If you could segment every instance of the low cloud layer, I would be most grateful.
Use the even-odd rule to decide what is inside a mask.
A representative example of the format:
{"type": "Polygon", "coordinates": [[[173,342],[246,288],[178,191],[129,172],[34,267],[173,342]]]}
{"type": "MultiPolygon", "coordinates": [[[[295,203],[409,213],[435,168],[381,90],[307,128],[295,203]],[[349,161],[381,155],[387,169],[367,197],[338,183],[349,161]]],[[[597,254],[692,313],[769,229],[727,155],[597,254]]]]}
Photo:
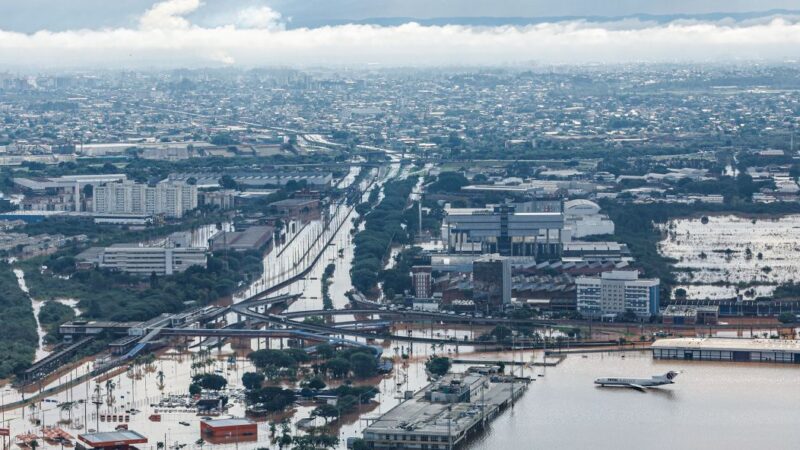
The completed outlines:
{"type": "Polygon", "coordinates": [[[60,68],[100,67],[117,68],[222,66],[306,66],[379,64],[385,66],[485,65],[526,63],[651,62],[686,62],[800,59],[800,17],[772,17],[749,22],[722,21],[716,22],[685,21],[659,24],[634,20],[614,23],[594,23],[582,21],[550,23],[519,27],[424,26],[412,23],[391,27],[364,25],[346,25],[316,28],[286,29],[283,25],[287,19],[267,7],[242,9],[232,24],[210,28],[192,24],[186,17],[203,6],[200,0],[167,0],[154,5],[140,16],[136,28],[86,29],[56,32],[44,31],[28,34],[0,30],[0,64],[10,67],[60,68]]]}

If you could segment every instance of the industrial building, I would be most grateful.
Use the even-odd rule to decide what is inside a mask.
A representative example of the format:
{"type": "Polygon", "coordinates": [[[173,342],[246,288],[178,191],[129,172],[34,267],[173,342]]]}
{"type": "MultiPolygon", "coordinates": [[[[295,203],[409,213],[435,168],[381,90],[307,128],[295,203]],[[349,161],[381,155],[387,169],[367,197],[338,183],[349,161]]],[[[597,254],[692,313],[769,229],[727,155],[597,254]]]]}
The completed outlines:
{"type": "Polygon", "coordinates": [[[800,340],[774,339],[709,338],[671,338],[667,339],[660,339],[652,344],[653,358],[662,359],[701,360],[745,362],[771,362],[800,364],[800,340]]]}
{"type": "Polygon", "coordinates": [[[216,234],[212,239],[210,248],[214,251],[226,250],[241,251],[266,251],[271,249],[275,228],[268,226],[253,226],[241,231],[223,231],[216,234]]]}
{"type": "Polygon", "coordinates": [[[631,261],[633,260],[627,245],[611,241],[599,242],[594,242],[572,241],[563,244],[563,260],[568,261],[593,262],[603,262],[610,261],[614,262],[631,261]]]}
{"type": "Polygon", "coordinates": [[[291,198],[274,202],[269,205],[270,211],[280,217],[307,222],[320,219],[321,215],[320,206],[320,200],[312,198],[291,198]]]}
{"type": "Polygon", "coordinates": [[[719,316],[719,306],[693,306],[669,305],[661,312],[662,318],[662,323],[666,325],[717,325],[719,316]]]}
{"type": "Polygon", "coordinates": [[[656,279],[639,279],[639,273],[635,270],[616,270],[602,273],[600,277],[576,277],[577,311],[587,316],[616,315],[630,311],[641,317],[647,317],[659,313],[659,291],[660,281],[656,279]]]}
{"type": "Polygon", "coordinates": [[[490,208],[446,208],[442,226],[442,240],[447,246],[447,251],[455,253],[476,253],[480,254],[495,253],[505,256],[527,256],[539,259],[556,259],[561,257],[564,222],[563,214],[559,212],[541,212],[529,213],[515,212],[514,206],[503,205],[490,208]]]}

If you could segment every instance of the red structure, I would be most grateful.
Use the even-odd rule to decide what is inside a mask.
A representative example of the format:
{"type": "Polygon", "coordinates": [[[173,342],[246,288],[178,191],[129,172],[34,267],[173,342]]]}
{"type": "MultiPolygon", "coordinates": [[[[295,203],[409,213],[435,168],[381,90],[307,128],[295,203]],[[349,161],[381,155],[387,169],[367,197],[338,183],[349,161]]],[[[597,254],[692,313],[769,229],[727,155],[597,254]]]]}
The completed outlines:
{"type": "Polygon", "coordinates": [[[231,419],[204,420],[200,422],[201,437],[206,440],[213,443],[220,442],[244,442],[257,440],[257,424],[250,420],[243,418],[229,418],[231,419]]]}
{"type": "Polygon", "coordinates": [[[112,432],[102,432],[83,434],[78,436],[78,440],[86,444],[89,448],[109,450],[127,450],[133,448],[135,444],[144,444],[148,442],[147,438],[136,432],[131,430],[121,430],[112,432]]]}

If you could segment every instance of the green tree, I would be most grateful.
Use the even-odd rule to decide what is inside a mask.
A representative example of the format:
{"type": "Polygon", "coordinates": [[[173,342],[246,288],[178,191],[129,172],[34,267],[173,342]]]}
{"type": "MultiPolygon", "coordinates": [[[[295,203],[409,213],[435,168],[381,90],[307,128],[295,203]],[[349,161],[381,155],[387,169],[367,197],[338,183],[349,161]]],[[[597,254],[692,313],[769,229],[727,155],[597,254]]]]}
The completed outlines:
{"type": "Polygon", "coordinates": [[[792,323],[796,322],[796,318],[794,314],[787,312],[782,312],[778,317],[778,319],[781,323],[786,324],[792,323]]]}
{"type": "Polygon", "coordinates": [[[221,375],[215,374],[206,373],[193,376],[193,384],[197,384],[203,389],[218,391],[225,388],[227,384],[227,380],[221,375]]]}
{"type": "Polygon", "coordinates": [[[324,403],[313,410],[311,414],[314,417],[322,417],[325,421],[327,423],[329,419],[338,417],[339,412],[336,406],[326,403],[324,403]]]}
{"type": "Polygon", "coordinates": [[[355,376],[359,378],[365,378],[373,376],[377,371],[377,362],[374,356],[363,353],[353,353],[350,358],[350,362],[351,368],[355,376]]]}
{"type": "Polygon", "coordinates": [[[261,387],[266,377],[262,373],[254,372],[247,372],[243,374],[242,379],[243,384],[246,389],[256,389],[261,387]]]}
{"type": "Polygon", "coordinates": [[[449,372],[452,364],[450,358],[444,357],[439,357],[431,356],[425,364],[427,370],[431,373],[435,375],[442,376],[449,372]]]}
{"type": "Polygon", "coordinates": [[[311,389],[318,390],[324,389],[326,387],[326,383],[319,377],[315,377],[311,379],[307,382],[307,387],[311,389]]]}
{"type": "Polygon", "coordinates": [[[349,361],[341,357],[337,357],[330,360],[325,364],[325,368],[336,378],[340,378],[344,377],[348,375],[351,369],[351,365],[349,361]]]}

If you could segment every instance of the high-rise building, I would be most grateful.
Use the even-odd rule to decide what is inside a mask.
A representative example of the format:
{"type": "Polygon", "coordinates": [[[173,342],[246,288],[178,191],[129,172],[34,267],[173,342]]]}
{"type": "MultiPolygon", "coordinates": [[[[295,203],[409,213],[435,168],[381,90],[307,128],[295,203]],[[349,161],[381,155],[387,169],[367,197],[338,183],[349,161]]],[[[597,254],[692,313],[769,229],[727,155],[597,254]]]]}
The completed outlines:
{"type": "Polygon", "coordinates": [[[187,212],[197,207],[197,187],[184,182],[168,181],[161,182],[154,186],[128,181],[108,183],[95,187],[93,197],[93,211],[97,213],[114,214],[141,214],[145,215],[163,214],[167,217],[180,218],[187,212]]]}
{"type": "Polygon", "coordinates": [[[499,309],[511,302],[511,267],[509,259],[496,255],[490,255],[478,259],[473,262],[473,300],[479,309],[488,311],[494,309],[499,309]]]}
{"type": "Polygon", "coordinates": [[[412,280],[414,288],[414,298],[423,299],[431,298],[432,292],[432,267],[428,265],[426,266],[412,266],[412,280]]]}
{"type": "Polygon", "coordinates": [[[641,317],[646,317],[659,312],[659,291],[660,281],[656,279],[639,279],[639,272],[634,270],[620,271],[605,272],[599,277],[580,277],[576,278],[577,300],[577,308],[580,313],[589,316],[597,316],[607,314],[621,314],[630,311],[641,317]]]}

